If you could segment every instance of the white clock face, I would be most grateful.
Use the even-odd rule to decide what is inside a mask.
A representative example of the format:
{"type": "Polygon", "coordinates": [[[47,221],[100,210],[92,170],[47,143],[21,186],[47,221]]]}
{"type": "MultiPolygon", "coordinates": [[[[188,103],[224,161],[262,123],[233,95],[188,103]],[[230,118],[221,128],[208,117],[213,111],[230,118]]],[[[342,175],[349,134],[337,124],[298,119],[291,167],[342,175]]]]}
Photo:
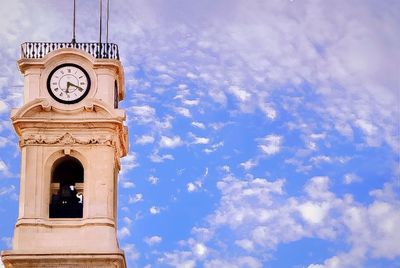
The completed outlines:
{"type": "Polygon", "coordinates": [[[76,103],[82,100],[88,93],[90,89],[90,79],[88,73],[81,67],[75,64],[62,64],[54,69],[50,74],[47,81],[47,85],[49,93],[53,98],[62,103],[69,104],[76,103]]]}

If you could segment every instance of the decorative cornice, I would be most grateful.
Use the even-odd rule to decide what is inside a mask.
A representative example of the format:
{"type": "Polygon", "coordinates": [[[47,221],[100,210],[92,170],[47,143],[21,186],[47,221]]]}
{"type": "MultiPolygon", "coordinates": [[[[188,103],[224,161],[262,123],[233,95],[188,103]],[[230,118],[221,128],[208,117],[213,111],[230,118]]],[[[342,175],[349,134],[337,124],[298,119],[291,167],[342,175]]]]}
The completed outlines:
{"type": "Polygon", "coordinates": [[[82,145],[91,145],[93,144],[110,146],[116,147],[116,141],[112,135],[101,135],[92,137],[82,138],[75,138],[68,132],[61,136],[56,138],[37,134],[32,134],[22,135],[19,143],[21,147],[28,145],[77,145],[75,144],[82,145]]]}
{"type": "Polygon", "coordinates": [[[92,117],[97,119],[96,114],[98,112],[102,112],[101,118],[108,119],[113,119],[123,122],[125,119],[125,112],[121,110],[117,110],[110,106],[106,103],[98,99],[91,98],[87,99],[81,103],[74,105],[70,106],[66,105],[62,105],[54,101],[50,101],[45,98],[39,98],[27,103],[18,109],[13,110],[11,117],[13,121],[18,121],[24,119],[29,119],[34,120],[37,118],[44,120],[43,116],[40,112],[42,111],[47,112],[54,112],[57,119],[64,120],[68,118],[64,117],[67,115],[70,120],[72,115],[75,120],[77,116],[81,116],[82,111],[90,113],[92,117]]]}

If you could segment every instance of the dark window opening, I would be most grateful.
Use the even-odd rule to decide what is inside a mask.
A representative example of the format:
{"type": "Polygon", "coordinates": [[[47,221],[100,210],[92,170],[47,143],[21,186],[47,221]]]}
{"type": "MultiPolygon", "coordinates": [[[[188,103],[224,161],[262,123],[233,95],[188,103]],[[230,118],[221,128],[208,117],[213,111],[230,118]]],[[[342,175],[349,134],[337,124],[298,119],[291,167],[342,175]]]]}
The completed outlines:
{"type": "Polygon", "coordinates": [[[49,218],[82,218],[83,214],[83,194],[84,170],[82,164],[75,158],[66,155],[55,162],[52,169],[51,180],[51,198],[49,208],[49,218]]]}
{"type": "Polygon", "coordinates": [[[114,108],[117,109],[118,109],[119,102],[118,89],[117,82],[115,79],[114,86],[114,108]]]}

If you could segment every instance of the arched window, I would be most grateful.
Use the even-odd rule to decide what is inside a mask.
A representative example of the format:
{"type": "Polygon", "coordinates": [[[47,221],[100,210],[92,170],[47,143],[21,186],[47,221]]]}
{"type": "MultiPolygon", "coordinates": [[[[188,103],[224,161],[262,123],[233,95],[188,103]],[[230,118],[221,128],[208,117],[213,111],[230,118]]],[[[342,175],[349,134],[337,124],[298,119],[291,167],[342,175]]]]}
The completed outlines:
{"type": "Polygon", "coordinates": [[[51,196],[49,208],[49,218],[82,218],[83,214],[83,194],[84,170],[80,161],[73,157],[69,156],[64,156],[56,161],[53,165],[51,175],[51,196]]]}

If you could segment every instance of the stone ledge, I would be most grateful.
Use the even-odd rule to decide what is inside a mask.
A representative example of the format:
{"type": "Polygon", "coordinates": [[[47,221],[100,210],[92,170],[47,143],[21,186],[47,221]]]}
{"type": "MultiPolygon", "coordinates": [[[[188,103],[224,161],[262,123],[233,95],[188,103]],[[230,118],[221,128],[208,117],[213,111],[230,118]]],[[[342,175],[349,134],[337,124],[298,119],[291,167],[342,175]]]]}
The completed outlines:
{"type": "Polygon", "coordinates": [[[123,251],[115,252],[93,253],[56,253],[34,252],[26,252],[9,250],[1,252],[3,262],[6,268],[43,268],[41,267],[50,268],[70,268],[74,267],[83,268],[127,268],[123,251]]]}

